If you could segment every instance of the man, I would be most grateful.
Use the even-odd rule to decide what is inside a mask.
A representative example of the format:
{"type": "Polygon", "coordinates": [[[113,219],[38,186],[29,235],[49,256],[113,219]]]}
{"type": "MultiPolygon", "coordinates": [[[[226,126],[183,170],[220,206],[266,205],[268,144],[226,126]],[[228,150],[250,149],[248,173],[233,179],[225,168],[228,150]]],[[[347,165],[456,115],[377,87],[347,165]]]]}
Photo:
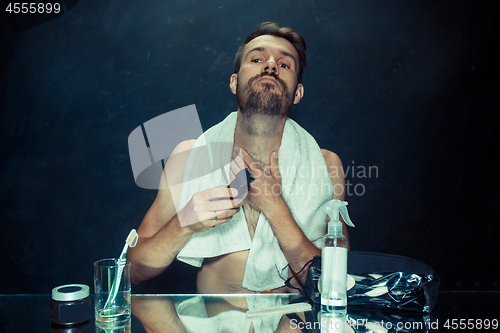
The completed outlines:
{"type": "MultiPolygon", "coordinates": [[[[328,199],[344,199],[344,181],[341,161],[336,154],[318,147],[314,140],[299,125],[286,117],[292,105],[299,103],[305,93],[301,81],[306,62],[304,40],[297,32],[274,23],[263,23],[246,39],[237,52],[234,73],[230,78],[230,89],[237,97],[238,111],[219,124],[216,130],[208,131],[218,138],[228,134],[236,147],[240,147],[244,164],[256,177],[246,197],[232,200],[238,191],[228,192],[227,184],[192,190],[182,203],[182,195],[166,187],[159,191],[156,199],[138,229],[140,237],[137,246],[129,250],[128,257],[132,262],[132,282],[139,283],[156,276],[165,270],[177,256],[182,260],[200,267],[197,279],[197,288],[200,293],[242,293],[261,292],[263,287],[279,293],[290,291],[282,284],[285,278],[297,272],[314,256],[321,252],[313,243],[326,231],[326,219],[320,206],[328,199]],[[327,183],[327,190],[319,194],[300,191],[310,183],[321,189],[327,183]],[[316,176],[315,165],[325,166],[321,175],[316,176]],[[294,163],[298,171],[294,173],[289,166],[294,163]],[[317,222],[318,213],[324,221],[317,222]]],[[[173,153],[166,165],[164,174],[169,174],[168,180],[185,177],[189,171],[188,153],[195,144],[194,140],[180,143],[173,153]]],[[[305,284],[307,269],[296,278],[295,285],[305,284]]],[[[234,160],[232,167],[239,164],[234,160]]],[[[166,176],[161,180],[167,182],[166,176]]]]}

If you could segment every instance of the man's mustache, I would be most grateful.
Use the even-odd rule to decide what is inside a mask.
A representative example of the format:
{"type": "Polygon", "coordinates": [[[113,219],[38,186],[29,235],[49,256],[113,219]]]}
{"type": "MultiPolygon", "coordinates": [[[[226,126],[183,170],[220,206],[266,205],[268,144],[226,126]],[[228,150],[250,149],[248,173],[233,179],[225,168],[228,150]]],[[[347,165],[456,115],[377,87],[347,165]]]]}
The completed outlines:
{"type": "Polygon", "coordinates": [[[264,76],[269,76],[275,79],[278,83],[283,89],[286,89],[286,85],[284,81],[276,74],[272,72],[263,72],[261,73],[256,75],[252,78],[249,81],[249,85],[253,84],[255,81],[263,77],[264,76]]]}

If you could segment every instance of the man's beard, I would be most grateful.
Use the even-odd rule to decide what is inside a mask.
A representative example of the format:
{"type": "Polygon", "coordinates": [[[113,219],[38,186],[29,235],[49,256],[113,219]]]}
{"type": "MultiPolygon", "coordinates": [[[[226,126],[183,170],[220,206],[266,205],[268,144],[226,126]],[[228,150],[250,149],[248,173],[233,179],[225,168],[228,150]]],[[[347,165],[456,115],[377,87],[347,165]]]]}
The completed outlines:
{"type": "Polygon", "coordinates": [[[288,88],[285,82],[279,78],[276,74],[264,72],[249,79],[247,84],[244,88],[238,81],[236,92],[238,105],[242,113],[247,116],[259,115],[276,116],[281,116],[287,114],[293,103],[288,88]],[[280,90],[280,87],[270,82],[264,82],[256,83],[256,81],[265,75],[268,75],[276,80],[283,90],[280,90]],[[255,87],[255,84],[262,85],[263,87],[255,87]]]}

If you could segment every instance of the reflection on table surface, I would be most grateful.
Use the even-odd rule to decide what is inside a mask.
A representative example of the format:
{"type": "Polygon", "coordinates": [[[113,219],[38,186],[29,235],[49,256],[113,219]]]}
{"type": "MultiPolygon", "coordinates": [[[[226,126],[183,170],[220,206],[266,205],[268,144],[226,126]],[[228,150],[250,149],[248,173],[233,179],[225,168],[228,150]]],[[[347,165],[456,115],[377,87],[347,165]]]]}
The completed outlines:
{"type": "Polygon", "coordinates": [[[267,310],[289,304],[295,300],[300,301],[299,296],[294,294],[270,294],[265,295],[190,295],[165,297],[161,296],[134,296],[132,304],[132,311],[135,317],[140,320],[148,332],[163,332],[165,327],[170,327],[170,332],[297,332],[296,328],[290,331],[290,319],[282,313],[273,314],[269,311],[264,311],[264,315],[250,318],[246,315],[248,310],[267,310]]]}
{"type": "Polygon", "coordinates": [[[398,311],[384,311],[362,308],[350,308],[347,315],[336,314],[326,315],[319,312],[319,305],[314,305],[311,310],[298,312],[287,310],[285,305],[291,305],[306,301],[297,294],[271,294],[268,295],[182,295],[165,297],[161,296],[135,296],[132,303],[132,311],[135,317],[140,320],[147,332],[250,332],[248,333],[274,332],[388,332],[400,322],[406,323],[405,332],[418,332],[431,324],[431,315],[398,311]],[[278,308],[284,310],[279,312],[273,311],[278,308]],[[250,313],[259,315],[249,317],[250,313]]]}
{"type": "Polygon", "coordinates": [[[489,319],[489,331],[493,332],[493,319],[500,320],[500,292],[440,292],[436,307],[431,314],[354,307],[349,306],[346,320],[349,324],[346,328],[338,325],[339,320],[329,320],[319,314],[316,306],[310,311],[286,314],[263,311],[267,315],[251,318],[246,315],[248,310],[264,310],[301,301],[299,294],[235,295],[132,295],[132,319],[126,326],[107,331],[96,328],[93,318],[84,325],[69,329],[50,327],[50,295],[0,295],[0,327],[3,332],[131,332],[137,333],[146,332],[301,332],[394,332],[398,323],[404,332],[437,332],[437,328],[443,331],[446,323],[451,324],[451,319],[480,319],[485,326],[489,319]]]}

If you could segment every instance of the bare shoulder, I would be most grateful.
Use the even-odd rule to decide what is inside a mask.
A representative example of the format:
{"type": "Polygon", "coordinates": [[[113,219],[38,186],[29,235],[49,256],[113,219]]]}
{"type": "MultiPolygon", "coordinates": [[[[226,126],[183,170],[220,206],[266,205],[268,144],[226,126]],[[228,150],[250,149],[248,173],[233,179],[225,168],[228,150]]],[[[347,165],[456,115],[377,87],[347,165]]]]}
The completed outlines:
{"type": "Polygon", "coordinates": [[[196,140],[187,140],[180,143],[175,147],[167,161],[161,177],[156,198],[142,222],[138,230],[141,237],[148,237],[153,235],[171,219],[177,212],[177,206],[181,189],[178,185],[182,183],[184,169],[189,153],[196,140]]]}
{"type": "MultiPolygon", "coordinates": [[[[321,151],[325,160],[333,188],[333,199],[345,200],[345,180],[342,163],[340,157],[335,153],[325,149],[321,149],[321,151]]],[[[349,241],[349,236],[347,228],[344,222],[343,225],[343,233],[349,241]]],[[[331,218],[327,217],[327,222],[329,222],[331,218]]],[[[350,242],[348,242],[349,248],[350,250],[350,242]]],[[[341,222],[343,219],[341,216],[341,222]]]]}
{"type": "Polygon", "coordinates": [[[326,149],[321,149],[321,151],[322,153],[328,168],[333,167],[341,167],[342,165],[342,163],[340,157],[335,153],[326,149]]]}
{"type": "Polygon", "coordinates": [[[333,199],[345,200],[345,181],[342,163],[340,157],[335,153],[325,149],[321,149],[321,151],[325,160],[332,185],[333,186],[334,194],[333,199]]]}
{"type": "Polygon", "coordinates": [[[179,143],[174,149],[170,155],[165,165],[160,182],[159,187],[158,196],[161,198],[167,197],[170,195],[170,191],[169,187],[181,183],[185,166],[190,152],[196,140],[187,140],[179,143]]]}
{"type": "Polygon", "coordinates": [[[191,150],[191,149],[196,141],[197,140],[192,139],[190,140],[186,140],[179,143],[174,149],[171,155],[171,156],[178,153],[191,150]]]}

